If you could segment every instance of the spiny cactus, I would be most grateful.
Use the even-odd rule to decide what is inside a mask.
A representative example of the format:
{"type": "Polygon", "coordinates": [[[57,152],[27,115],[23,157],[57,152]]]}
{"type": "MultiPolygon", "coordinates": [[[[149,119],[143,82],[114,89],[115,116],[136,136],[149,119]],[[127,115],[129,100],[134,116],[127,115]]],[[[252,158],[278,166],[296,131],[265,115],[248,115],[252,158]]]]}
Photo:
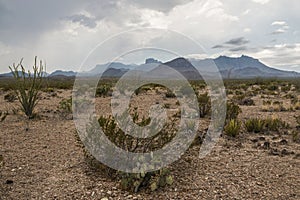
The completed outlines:
{"type": "Polygon", "coordinates": [[[22,63],[23,59],[21,59],[20,63],[17,65],[13,64],[13,67],[9,66],[10,69],[13,75],[15,82],[13,89],[21,105],[21,107],[27,117],[30,119],[34,117],[34,109],[38,103],[38,99],[42,86],[44,75],[45,75],[42,60],[38,66],[37,61],[37,57],[35,57],[35,60],[32,73],[29,69],[27,73],[22,63]]]}

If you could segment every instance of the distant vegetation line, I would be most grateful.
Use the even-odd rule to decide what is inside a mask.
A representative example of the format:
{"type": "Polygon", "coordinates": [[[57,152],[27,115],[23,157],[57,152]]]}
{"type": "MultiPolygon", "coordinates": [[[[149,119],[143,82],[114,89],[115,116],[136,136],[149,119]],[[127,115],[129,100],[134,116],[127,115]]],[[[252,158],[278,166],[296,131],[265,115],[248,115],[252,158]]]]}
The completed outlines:
{"type": "MultiPolygon", "coordinates": [[[[284,82],[289,82],[294,85],[295,85],[296,89],[300,89],[300,79],[298,78],[262,78],[258,77],[260,78],[246,79],[224,79],[224,84],[226,88],[229,87],[236,85],[243,84],[250,86],[255,84],[262,85],[267,85],[271,83],[281,82],[286,81],[284,82]]],[[[75,78],[76,77],[45,77],[46,81],[43,83],[42,88],[64,89],[72,89],[74,84],[75,78]]],[[[1,77],[0,80],[0,88],[4,91],[12,90],[13,89],[13,85],[14,79],[11,77],[1,77]]],[[[101,78],[99,81],[98,85],[108,84],[113,85],[118,82],[118,78],[110,78],[106,77],[108,78],[101,78]]],[[[189,80],[192,86],[193,85],[201,84],[205,84],[205,80],[189,80]]]]}

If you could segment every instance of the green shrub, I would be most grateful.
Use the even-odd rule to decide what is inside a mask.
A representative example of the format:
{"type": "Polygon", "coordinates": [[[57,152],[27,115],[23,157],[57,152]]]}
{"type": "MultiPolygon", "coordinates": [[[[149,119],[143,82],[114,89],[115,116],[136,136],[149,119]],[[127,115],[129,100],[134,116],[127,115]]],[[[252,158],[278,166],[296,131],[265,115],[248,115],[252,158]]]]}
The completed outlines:
{"type": "Polygon", "coordinates": [[[248,119],[245,123],[246,130],[249,132],[259,133],[263,131],[264,127],[264,120],[257,118],[252,118],[248,119]]]}
{"type": "Polygon", "coordinates": [[[236,104],[232,102],[227,102],[227,109],[226,116],[226,120],[230,120],[229,121],[233,119],[237,119],[238,115],[242,112],[241,111],[240,107],[236,104]]]}
{"type": "Polygon", "coordinates": [[[140,87],[134,91],[136,95],[139,95],[141,93],[146,93],[146,92],[151,90],[152,89],[150,88],[155,86],[145,85],[140,87]]]}
{"type": "Polygon", "coordinates": [[[41,89],[44,91],[42,92],[51,93],[55,92],[55,89],[50,87],[48,87],[41,89]]]}
{"type": "Polygon", "coordinates": [[[112,96],[112,91],[113,93],[112,87],[111,85],[105,84],[101,84],[97,87],[96,92],[96,96],[99,97],[105,97],[112,96]]]}
{"type": "MultiPolygon", "coordinates": [[[[177,131],[176,130],[175,121],[166,124],[161,131],[154,136],[147,138],[136,138],[128,134],[125,134],[118,126],[114,118],[110,116],[102,116],[97,120],[104,133],[110,141],[120,148],[129,152],[139,153],[143,153],[153,151],[160,149],[174,138],[177,131]]],[[[157,171],[142,173],[129,173],[119,172],[107,167],[106,172],[112,177],[120,180],[121,188],[133,192],[137,192],[143,188],[149,188],[153,191],[160,187],[172,184],[173,178],[168,169],[165,168],[157,171]]],[[[134,122],[140,126],[144,126],[150,124],[150,118],[144,118],[140,119],[136,108],[131,115],[134,122]]],[[[121,120],[126,120],[125,116],[121,115],[121,120]]],[[[88,135],[93,133],[88,130],[88,135]]],[[[86,152],[86,156],[92,156],[86,152]]],[[[157,122],[153,122],[154,124],[157,122]]],[[[100,165],[103,168],[104,167],[100,165]]]]}
{"type": "Polygon", "coordinates": [[[71,120],[72,118],[73,120],[72,107],[72,97],[71,97],[67,99],[62,99],[59,103],[58,109],[60,110],[60,113],[63,118],[71,120]]]}
{"type": "Polygon", "coordinates": [[[289,128],[289,125],[285,122],[277,118],[268,118],[264,120],[264,125],[266,130],[269,131],[277,131],[281,128],[289,128]]]}
{"type": "Polygon", "coordinates": [[[168,185],[172,185],[173,183],[173,178],[168,169],[162,169],[154,172],[140,173],[120,173],[121,181],[121,188],[132,192],[137,192],[141,189],[139,188],[147,187],[151,189],[151,191],[155,191],[159,188],[164,187],[168,185]]]}
{"type": "Polygon", "coordinates": [[[278,90],[278,86],[276,85],[271,85],[266,88],[271,91],[275,91],[278,90]]]}
{"type": "Polygon", "coordinates": [[[289,124],[277,118],[272,118],[270,117],[265,119],[253,118],[248,119],[245,123],[246,130],[249,132],[260,133],[264,131],[279,131],[280,129],[284,129],[289,128],[289,124]]]}
{"type": "Polygon", "coordinates": [[[281,86],[281,91],[283,92],[287,92],[291,90],[291,85],[289,84],[290,85],[281,86]]]}
{"type": "Polygon", "coordinates": [[[60,109],[65,113],[71,113],[72,109],[72,98],[67,98],[69,99],[64,99],[59,102],[59,109],[60,109]]]}
{"type": "Polygon", "coordinates": [[[263,105],[271,105],[273,103],[269,100],[265,100],[267,101],[263,100],[263,105]]]}
{"type": "Polygon", "coordinates": [[[244,92],[240,90],[236,90],[235,93],[235,95],[244,95],[244,92]]]}
{"type": "Polygon", "coordinates": [[[238,136],[240,131],[241,125],[241,124],[238,120],[234,119],[231,119],[227,125],[225,126],[224,130],[225,134],[229,136],[234,137],[238,136]]]}
{"type": "Polygon", "coordinates": [[[175,98],[176,96],[172,91],[168,89],[165,95],[167,99],[168,98],[175,98]]]}
{"type": "Polygon", "coordinates": [[[32,73],[31,71],[26,72],[26,71],[22,64],[22,59],[18,65],[13,64],[13,66],[9,67],[13,75],[15,81],[14,84],[13,88],[16,95],[21,105],[21,107],[27,117],[30,119],[34,117],[33,111],[36,106],[38,102],[38,98],[40,93],[44,77],[44,74],[42,61],[41,60],[38,67],[37,61],[37,57],[35,57],[35,60],[32,73]]]}
{"type": "Polygon", "coordinates": [[[209,114],[211,111],[211,102],[210,97],[209,97],[207,92],[203,94],[198,94],[197,96],[199,107],[199,111],[201,119],[202,118],[209,114]]]}

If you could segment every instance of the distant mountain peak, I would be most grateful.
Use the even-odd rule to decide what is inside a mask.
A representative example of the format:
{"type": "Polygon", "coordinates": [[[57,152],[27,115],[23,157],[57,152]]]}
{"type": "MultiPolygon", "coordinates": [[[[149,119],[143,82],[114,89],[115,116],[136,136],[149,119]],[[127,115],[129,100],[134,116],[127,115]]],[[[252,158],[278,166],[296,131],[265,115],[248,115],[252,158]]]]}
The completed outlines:
{"type": "Polygon", "coordinates": [[[145,60],[145,64],[158,63],[162,63],[162,62],[153,58],[148,58],[145,60]]]}
{"type": "Polygon", "coordinates": [[[244,55],[242,55],[239,57],[231,57],[223,55],[220,56],[215,59],[229,59],[233,60],[240,59],[246,59],[259,60],[254,58],[243,54],[244,55]]]}
{"type": "Polygon", "coordinates": [[[55,71],[49,75],[50,77],[57,76],[66,76],[67,77],[76,76],[77,73],[73,71],[65,71],[61,70],[57,70],[55,71]]]}

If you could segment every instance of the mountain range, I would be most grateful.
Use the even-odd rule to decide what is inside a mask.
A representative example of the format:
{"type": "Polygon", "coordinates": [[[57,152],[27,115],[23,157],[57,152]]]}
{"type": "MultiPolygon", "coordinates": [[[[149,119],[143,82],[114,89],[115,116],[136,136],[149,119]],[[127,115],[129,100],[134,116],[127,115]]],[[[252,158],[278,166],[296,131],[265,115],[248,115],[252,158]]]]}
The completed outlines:
{"type": "MultiPolygon", "coordinates": [[[[102,77],[120,77],[130,70],[147,71],[155,70],[155,67],[165,65],[181,73],[185,78],[193,80],[198,79],[202,79],[202,76],[206,76],[212,77],[219,73],[225,79],[233,79],[254,78],[258,77],[267,78],[275,77],[280,78],[300,78],[300,73],[292,71],[279,70],[268,66],[264,64],[257,59],[243,55],[243,56],[235,58],[223,56],[213,59],[188,59],[180,57],[164,63],[161,62],[152,58],[146,59],[145,64],[138,65],[134,64],[125,64],[118,62],[107,64],[96,65],[92,70],[78,74],[80,76],[97,76],[102,75],[102,77]]],[[[64,76],[69,77],[77,76],[77,72],[58,70],[48,75],[48,77],[64,76]]],[[[0,74],[0,77],[8,77],[13,75],[10,73],[3,74],[0,74]]]]}

